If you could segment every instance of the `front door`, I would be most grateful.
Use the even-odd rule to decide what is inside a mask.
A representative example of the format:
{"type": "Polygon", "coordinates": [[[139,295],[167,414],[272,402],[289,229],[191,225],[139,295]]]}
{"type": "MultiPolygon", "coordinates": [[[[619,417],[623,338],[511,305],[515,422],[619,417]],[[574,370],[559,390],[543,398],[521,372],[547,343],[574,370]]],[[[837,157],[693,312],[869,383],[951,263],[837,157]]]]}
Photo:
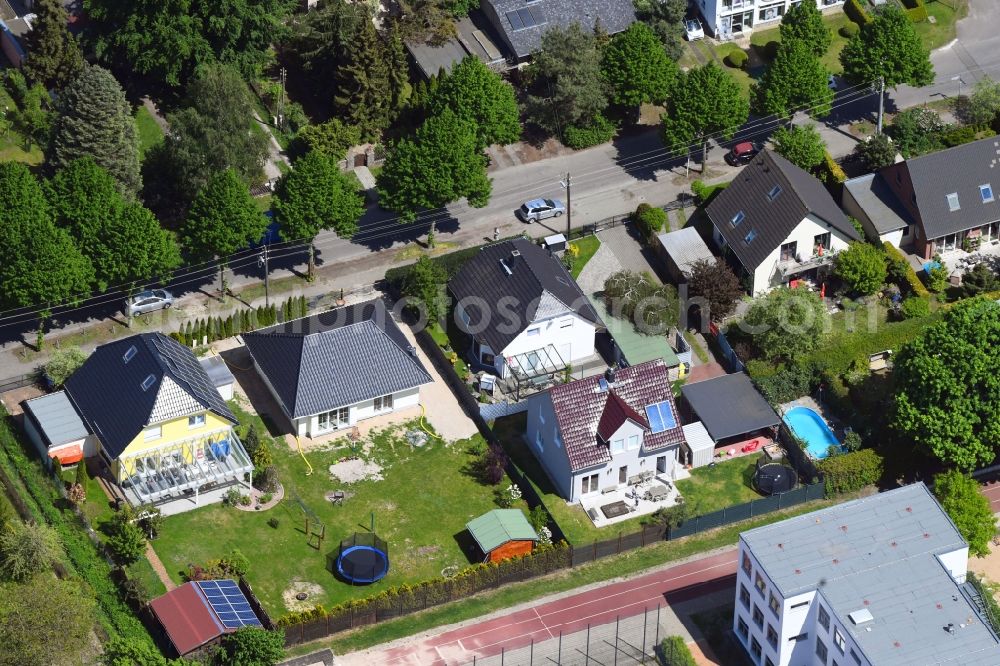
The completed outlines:
{"type": "Polygon", "coordinates": [[[666,466],[667,456],[658,456],[656,460],[656,467],[657,473],[666,473],[666,466]]]}
{"type": "Polygon", "coordinates": [[[627,466],[621,466],[619,469],[619,476],[618,480],[619,484],[626,484],[627,480],[627,476],[628,468],[627,466]]]}

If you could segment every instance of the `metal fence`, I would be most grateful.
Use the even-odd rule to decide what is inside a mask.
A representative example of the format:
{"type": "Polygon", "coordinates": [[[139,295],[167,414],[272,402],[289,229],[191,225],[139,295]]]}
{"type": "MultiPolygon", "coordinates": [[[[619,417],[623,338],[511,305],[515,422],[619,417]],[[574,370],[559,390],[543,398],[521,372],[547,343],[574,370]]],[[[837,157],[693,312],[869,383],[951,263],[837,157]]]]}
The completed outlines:
{"type": "Polygon", "coordinates": [[[8,378],[0,379],[0,393],[32,385],[38,382],[40,377],[37,371],[32,373],[24,374],[8,378]]]}
{"type": "Polygon", "coordinates": [[[726,362],[729,372],[740,372],[744,371],[745,367],[743,363],[736,354],[725,335],[715,324],[711,324],[710,329],[726,362]]]}

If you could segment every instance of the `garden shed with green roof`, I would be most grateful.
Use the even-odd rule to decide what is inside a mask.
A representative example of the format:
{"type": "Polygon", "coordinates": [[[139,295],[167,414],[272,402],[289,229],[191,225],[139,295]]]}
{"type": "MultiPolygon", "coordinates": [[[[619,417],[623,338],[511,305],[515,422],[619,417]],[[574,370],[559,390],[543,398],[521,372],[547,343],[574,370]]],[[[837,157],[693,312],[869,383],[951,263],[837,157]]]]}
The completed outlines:
{"type": "Polygon", "coordinates": [[[520,509],[495,509],[467,523],[466,527],[482,553],[484,561],[496,562],[513,557],[529,554],[540,538],[520,509]]]}

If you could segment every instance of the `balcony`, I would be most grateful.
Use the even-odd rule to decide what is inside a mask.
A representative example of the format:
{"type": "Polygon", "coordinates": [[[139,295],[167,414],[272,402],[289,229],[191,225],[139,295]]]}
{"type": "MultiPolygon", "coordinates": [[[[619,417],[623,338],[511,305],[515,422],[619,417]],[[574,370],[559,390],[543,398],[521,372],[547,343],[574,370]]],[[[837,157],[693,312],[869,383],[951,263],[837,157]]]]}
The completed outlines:
{"type": "Polygon", "coordinates": [[[832,263],[836,253],[830,252],[824,252],[823,255],[814,255],[808,258],[798,257],[794,259],[781,261],[778,262],[778,270],[782,277],[803,273],[813,269],[828,265],[832,263]]]}
{"type": "Polygon", "coordinates": [[[754,0],[729,0],[728,2],[724,1],[721,6],[722,11],[726,11],[750,9],[754,6],[754,0]]]}

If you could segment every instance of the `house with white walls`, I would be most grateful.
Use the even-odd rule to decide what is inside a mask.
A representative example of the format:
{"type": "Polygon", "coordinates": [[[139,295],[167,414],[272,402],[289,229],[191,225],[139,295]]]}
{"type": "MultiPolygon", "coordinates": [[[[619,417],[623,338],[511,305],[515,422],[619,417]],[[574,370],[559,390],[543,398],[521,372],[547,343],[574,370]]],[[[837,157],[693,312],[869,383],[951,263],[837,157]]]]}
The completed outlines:
{"type": "Polygon", "coordinates": [[[774,288],[803,279],[819,282],[833,269],[833,256],[861,237],[852,224],[819,180],[770,149],[766,149],[757,155],[707,207],[706,212],[713,225],[713,238],[725,256],[742,270],[747,291],[754,296],[763,294],[774,288]]]}
{"type": "Polygon", "coordinates": [[[479,253],[467,262],[450,281],[448,287],[455,302],[455,323],[472,339],[468,355],[474,366],[503,378],[512,377],[525,381],[555,373],[594,356],[596,331],[606,328],[601,319],[559,258],[527,238],[521,237],[484,246],[479,253]]]}
{"type": "Polygon", "coordinates": [[[667,365],[661,358],[556,386],[547,391],[531,395],[528,400],[526,438],[529,447],[541,464],[560,495],[571,502],[624,489],[654,477],[670,480],[676,478],[678,451],[685,438],[673,397],[667,365]]]}
{"type": "MultiPolygon", "coordinates": [[[[704,28],[719,40],[748,38],[755,28],[766,29],[776,27],[789,9],[804,0],[693,0],[691,4],[698,9],[704,21],[704,28]]],[[[846,0],[813,0],[820,10],[840,11],[846,0]]]]}
{"type": "Polygon", "coordinates": [[[293,435],[315,437],[353,426],[362,420],[414,407],[420,404],[420,387],[433,381],[413,347],[381,300],[377,299],[336,309],[244,334],[243,339],[259,375],[291,424],[293,435]]]}
{"type": "Polygon", "coordinates": [[[764,666],[907,666],[938,664],[989,666],[1000,664],[1000,642],[975,601],[978,596],[966,581],[969,546],[924,483],[916,483],[744,532],[739,538],[733,631],[755,665],[764,666]]]}

